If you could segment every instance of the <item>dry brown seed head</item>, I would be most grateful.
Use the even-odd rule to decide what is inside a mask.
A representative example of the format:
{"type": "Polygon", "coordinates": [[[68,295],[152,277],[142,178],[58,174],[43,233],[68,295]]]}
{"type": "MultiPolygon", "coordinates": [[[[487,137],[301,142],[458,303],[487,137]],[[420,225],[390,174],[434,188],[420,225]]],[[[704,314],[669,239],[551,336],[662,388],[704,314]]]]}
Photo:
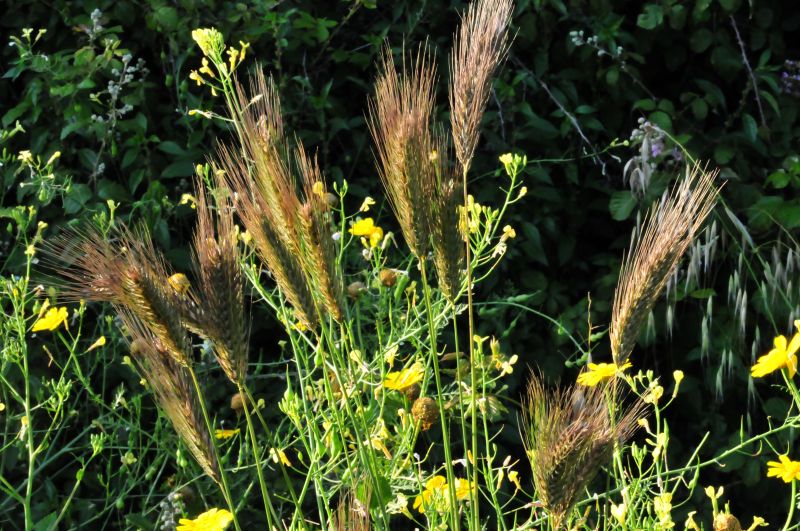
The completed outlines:
{"type": "Polygon", "coordinates": [[[348,285],[347,292],[348,296],[352,299],[357,299],[363,291],[366,291],[366,286],[363,282],[355,281],[348,285]]]}
{"type": "Polygon", "coordinates": [[[423,431],[427,431],[438,421],[440,414],[439,409],[435,400],[429,397],[420,397],[414,401],[411,411],[412,416],[416,422],[420,422],[420,429],[423,431]]]}
{"type": "Polygon", "coordinates": [[[379,274],[379,278],[382,285],[388,287],[394,286],[397,280],[397,272],[392,269],[382,269],[379,274]]]}
{"type": "Polygon", "coordinates": [[[732,514],[720,513],[714,518],[713,527],[714,531],[742,531],[741,525],[738,519],[732,514]]]}
{"type": "Polygon", "coordinates": [[[244,407],[244,399],[241,393],[237,393],[232,396],[230,402],[230,406],[237,414],[241,413],[244,407]]]}

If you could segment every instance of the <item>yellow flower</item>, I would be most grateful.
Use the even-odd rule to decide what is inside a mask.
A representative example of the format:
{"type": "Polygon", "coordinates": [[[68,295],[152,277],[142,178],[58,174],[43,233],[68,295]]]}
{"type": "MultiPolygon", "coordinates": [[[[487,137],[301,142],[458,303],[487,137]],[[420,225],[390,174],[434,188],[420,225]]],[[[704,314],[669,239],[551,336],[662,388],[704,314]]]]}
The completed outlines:
{"type": "Polygon", "coordinates": [[[431,478],[426,482],[425,487],[421,495],[417,496],[413,504],[413,508],[424,514],[426,506],[430,506],[432,502],[439,502],[446,500],[445,495],[447,487],[446,478],[440,475],[438,475],[431,478]]]}
{"type": "Polygon", "coordinates": [[[700,531],[698,524],[694,520],[694,516],[697,511],[691,511],[687,516],[687,518],[684,523],[684,528],[687,530],[700,531]]]}
{"type": "Polygon", "coordinates": [[[455,478],[455,492],[457,500],[464,500],[469,499],[470,495],[470,491],[474,488],[474,483],[462,478],[455,478]]]}
{"type": "Polygon", "coordinates": [[[620,367],[613,363],[601,363],[597,364],[593,363],[588,363],[588,370],[581,373],[578,377],[577,382],[582,385],[591,386],[595,386],[602,382],[608,380],[632,366],[631,362],[627,362],[620,367]]]}
{"type": "Polygon", "coordinates": [[[19,152],[17,159],[20,161],[24,164],[29,164],[33,161],[33,157],[31,152],[28,150],[23,150],[19,152]]]}
{"type": "Polygon", "coordinates": [[[229,429],[215,429],[215,439],[228,439],[238,434],[240,431],[238,428],[233,430],[229,429]]]}
{"type": "Polygon", "coordinates": [[[272,458],[273,462],[277,464],[279,462],[288,467],[291,467],[292,465],[285,452],[281,449],[270,448],[270,457],[272,458]]]}
{"type": "Polygon", "coordinates": [[[199,70],[200,73],[205,74],[212,78],[216,77],[215,76],[214,71],[210,68],[209,63],[207,58],[203,57],[201,60],[202,65],[200,69],[199,70]]]}
{"type": "Polygon", "coordinates": [[[375,204],[375,200],[369,196],[364,199],[359,209],[360,212],[365,212],[369,211],[370,207],[374,205],[375,204]]]}
{"type": "Polygon", "coordinates": [[[101,335],[87,350],[87,352],[94,350],[94,349],[105,345],[106,343],[106,337],[101,335]]]}
{"type": "Polygon", "coordinates": [[[45,330],[53,331],[57,329],[62,323],[66,323],[68,312],[66,307],[55,308],[54,307],[47,310],[46,314],[42,317],[41,315],[33,325],[32,332],[37,332],[45,330]]]}
{"type": "Polygon", "coordinates": [[[510,470],[508,474],[508,478],[511,483],[515,485],[515,490],[520,490],[522,489],[520,481],[518,472],[515,470],[510,470]]]}
{"type": "Polygon", "coordinates": [[[232,47],[227,50],[227,53],[229,58],[230,70],[233,71],[236,67],[238,63],[237,61],[239,57],[239,51],[232,47]]]}
{"type": "Polygon", "coordinates": [[[514,228],[509,225],[505,225],[503,228],[503,233],[502,238],[503,240],[512,239],[516,237],[516,232],[514,228]]]}
{"type": "Polygon", "coordinates": [[[788,483],[800,478],[800,462],[790,460],[787,455],[779,455],[779,462],[771,461],[767,463],[768,467],[767,477],[777,477],[788,483]]]}
{"type": "Polygon", "coordinates": [[[626,517],[627,510],[627,506],[624,501],[619,504],[611,504],[610,510],[611,514],[617,521],[620,525],[624,525],[626,517]]]}
{"type": "Polygon", "coordinates": [[[223,531],[233,521],[233,516],[228,510],[213,508],[201,514],[193,520],[183,518],[179,520],[179,524],[175,531],[223,531]]]}
{"type": "Polygon", "coordinates": [[[510,165],[513,161],[513,154],[511,153],[505,153],[499,157],[499,161],[505,166],[510,165]]]}
{"type": "Polygon", "coordinates": [[[214,28],[199,28],[192,31],[192,38],[197,43],[204,55],[211,57],[220,53],[224,46],[224,42],[222,34],[214,28]]]}
{"type": "Polygon", "coordinates": [[[659,519],[660,528],[667,529],[674,527],[675,525],[671,517],[672,503],[671,505],[672,493],[663,493],[653,499],[653,505],[656,515],[659,519]]]}
{"type": "Polygon", "coordinates": [[[240,48],[240,52],[239,63],[240,63],[245,59],[246,51],[250,46],[250,43],[246,43],[242,41],[239,41],[240,48]]]}
{"type": "Polygon", "coordinates": [[[170,276],[167,281],[170,286],[176,293],[181,295],[185,294],[190,289],[191,285],[187,277],[182,273],[177,273],[170,276]]]}
{"type": "MultiPolygon", "coordinates": [[[[796,354],[800,346],[800,331],[792,337],[791,341],[787,343],[786,337],[782,335],[776,337],[773,344],[774,348],[767,354],[759,358],[756,363],[751,369],[751,374],[753,378],[758,378],[784,368],[788,368],[789,376],[793,377],[797,371],[797,365],[798,363],[796,354]]],[[[800,320],[794,322],[795,326],[800,330],[800,320]]]]}
{"type": "Polygon", "coordinates": [[[189,75],[190,79],[196,82],[197,86],[201,86],[204,82],[204,80],[196,70],[192,70],[189,75]]]}
{"type": "Polygon", "coordinates": [[[355,222],[349,230],[350,233],[356,236],[368,237],[370,247],[376,247],[380,242],[383,239],[384,233],[382,229],[374,224],[374,220],[371,218],[365,218],[355,222]]]}
{"type": "Polygon", "coordinates": [[[423,379],[424,371],[423,365],[419,362],[415,362],[411,367],[395,372],[388,373],[383,384],[387,389],[401,391],[410,387],[423,379]]]}

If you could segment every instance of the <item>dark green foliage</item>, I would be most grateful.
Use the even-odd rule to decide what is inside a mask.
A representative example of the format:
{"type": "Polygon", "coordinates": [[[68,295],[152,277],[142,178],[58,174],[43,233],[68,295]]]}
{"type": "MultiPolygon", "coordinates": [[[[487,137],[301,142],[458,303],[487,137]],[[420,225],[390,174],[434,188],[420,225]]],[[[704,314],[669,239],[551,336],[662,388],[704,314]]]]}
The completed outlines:
{"type": "MultiPolygon", "coordinates": [[[[784,256],[800,226],[799,102],[781,73],[797,74],[783,63],[800,58],[795,36],[800,28],[800,12],[791,2],[722,0],[624,2],[605,0],[518,0],[513,20],[514,42],[488,105],[471,178],[491,178],[499,154],[513,149],[528,154],[527,194],[511,215],[518,237],[509,246],[509,258],[481,289],[508,304],[479,307],[479,332],[500,336],[525,362],[570,380],[577,374],[572,364],[582,356],[567,335],[579,337],[587,350],[587,293],[591,292],[592,346],[596,360],[608,361],[608,341],[604,336],[620,261],[636,219],[674,178],[684,156],[658,127],[685,144],[691,156],[721,168],[724,202],[716,211],[720,246],[701,274],[668,294],[676,304],[673,341],[667,337],[667,304],[660,303],[654,312],[655,333],[641,339],[631,358],[635,367],[653,368],[665,376],[678,367],[688,373],[682,389],[686,418],[671,421],[686,428],[671,435],[689,448],[710,430],[709,448],[724,447],[736,433],[746,410],[744,429],[764,424],[765,413],[786,406],[762,381],[753,395],[747,392],[751,355],[765,353],[774,334],[790,334],[790,316],[798,317],[798,281],[789,291],[762,273],[774,247],[784,256]],[[729,277],[738,270],[742,280],[736,290],[750,293],[744,317],[736,293],[726,301],[729,277]],[[525,306],[556,317],[559,327],[533,316],[525,306]],[[702,320],[708,319],[708,347],[702,348],[702,320]],[[542,353],[538,345],[558,345],[542,353]]],[[[50,229],[82,219],[112,215],[144,221],[179,269],[188,265],[186,243],[195,214],[180,198],[190,192],[193,170],[228,133],[223,126],[187,111],[222,107],[188,77],[201,58],[189,35],[193,27],[217,26],[229,42],[250,41],[250,55],[275,76],[288,124],[310,150],[318,150],[320,165],[330,181],[348,180],[353,202],[381,190],[364,116],[378,54],[386,38],[393,43],[448,43],[465,2],[373,1],[224,2],[220,1],[57,1],[45,3],[24,1],[4,5],[0,26],[5,41],[0,56],[0,125],[8,134],[0,138],[0,272],[15,273],[24,261],[11,220],[24,215],[20,206],[37,208],[36,220],[50,223],[50,229]],[[62,153],[41,176],[19,166],[18,153],[26,149],[45,163],[56,150],[62,153]],[[30,54],[20,54],[24,28],[32,28],[31,42],[46,28],[30,54]],[[126,82],[124,68],[137,67],[126,82]]],[[[732,484],[733,505],[754,510],[787,493],[778,483],[750,488],[765,476],[756,459],[732,458],[717,482],[732,484]]],[[[476,180],[470,189],[480,203],[498,202],[492,191],[476,180]]],[[[59,487],[48,485],[39,517],[50,514],[59,487]]],[[[446,71],[442,71],[437,101],[440,119],[446,110],[446,71]]],[[[103,497],[96,471],[80,498],[103,497]]],[[[115,509],[76,503],[74,512],[109,511],[115,509]]],[[[0,506],[0,523],[10,519],[7,504],[0,506]]],[[[53,483],[66,473],[53,465],[53,483]]],[[[132,501],[123,514],[142,508],[132,501]]],[[[439,47],[435,53],[442,60],[449,50],[439,47]]]]}

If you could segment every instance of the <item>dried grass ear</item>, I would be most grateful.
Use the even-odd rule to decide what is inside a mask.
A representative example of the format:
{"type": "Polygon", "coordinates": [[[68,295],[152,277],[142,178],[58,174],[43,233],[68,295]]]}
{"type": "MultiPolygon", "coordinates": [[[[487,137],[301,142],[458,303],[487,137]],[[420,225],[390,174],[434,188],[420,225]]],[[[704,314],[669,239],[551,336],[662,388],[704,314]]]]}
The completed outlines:
{"type": "Polygon", "coordinates": [[[618,365],[624,364],[632,351],[650,312],[684,254],[689,247],[716,203],[718,191],[714,184],[718,171],[707,171],[698,165],[688,169],[686,177],[664,195],[649,212],[642,227],[633,239],[629,251],[624,259],[615,293],[609,334],[614,362],[618,365]]]}
{"type": "Polygon", "coordinates": [[[638,421],[644,414],[644,403],[640,400],[627,407],[622,406],[621,393],[616,393],[616,418],[611,419],[606,395],[601,387],[585,387],[574,384],[567,387],[549,389],[540,376],[533,374],[529,381],[523,412],[523,440],[531,466],[537,494],[541,500],[555,530],[564,524],[582,492],[604,464],[610,459],[615,445],[624,443],[638,429],[638,421]]]}
{"type": "Polygon", "coordinates": [[[450,92],[451,124],[456,157],[461,167],[461,172],[465,173],[469,170],[479,137],[479,127],[491,89],[492,77],[508,52],[508,31],[514,6],[512,0],[477,0],[469,5],[454,39],[453,50],[450,59],[450,92]]]}
{"type": "Polygon", "coordinates": [[[403,60],[403,69],[398,73],[390,47],[386,47],[381,58],[380,73],[375,83],[375,95],[370,99],[368,122],[371,134],[375,143],[379,174],[391,206],[411,251],[418,259],[425,259],[430,245],[430,199],[434,189],[435,177],[434,169],[430,162],[430,157],[435,148],[431,129],[434,104],[436,71],[432,56],[426,45],[421,45],[415,57],[403,60]]]}
{"type": "Polygon", "coordinates": [[[244,306],[244,280],[241,268],[241,254],[234,222],[231,192],[227,187],[218,187],[209,194],[203,182],[197,177],[195,184],[197,222],[193,238],[194,267],[198,284],[184,306],[186,322],[191,324],[195,332],[211,341],[217,358],[227,377],[235,384],[243,383],[246,378],[249,322],[244,306]]]}
{"type": "Polygon", "coordinates": [[[207,475],[219,484],[220,478],[219,464],[214,452],[211,435],[203,419],[200,399],[191,381],[187,368],[176,362],[148,325],[144,323],[131,311],[118,308],[118,313],[130,336],[130,347],[131,357],[152,390],[159,405],[190,452],[207,475]]]}

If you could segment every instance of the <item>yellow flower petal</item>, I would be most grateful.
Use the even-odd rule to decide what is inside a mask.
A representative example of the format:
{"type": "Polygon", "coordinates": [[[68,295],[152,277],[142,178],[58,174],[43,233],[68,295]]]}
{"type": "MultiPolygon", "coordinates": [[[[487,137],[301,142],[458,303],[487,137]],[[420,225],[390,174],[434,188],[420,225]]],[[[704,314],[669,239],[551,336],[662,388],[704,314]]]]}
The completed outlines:
{"type": "Polygon", "coordinates": [[[188,519],[180,519],[176,531],[222,531],[233,521],[233,516],[228,510],[213,508],[201,514],[196,518],[192,520],[188,519]]]}
{"type": "Polygon", "coordinates": [[[61,324],[66,322],[68,315],[68,311],[66,307],[57,308],[53,307],[48,309],[44,316],[39,318],[34,324],[31,330],[33,332],[37,332],[46,330],[53,331],[57,329],[61,324]]]}

